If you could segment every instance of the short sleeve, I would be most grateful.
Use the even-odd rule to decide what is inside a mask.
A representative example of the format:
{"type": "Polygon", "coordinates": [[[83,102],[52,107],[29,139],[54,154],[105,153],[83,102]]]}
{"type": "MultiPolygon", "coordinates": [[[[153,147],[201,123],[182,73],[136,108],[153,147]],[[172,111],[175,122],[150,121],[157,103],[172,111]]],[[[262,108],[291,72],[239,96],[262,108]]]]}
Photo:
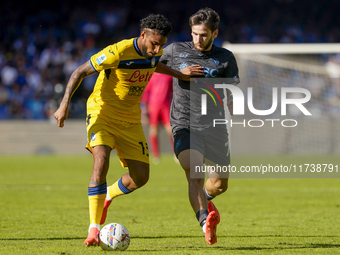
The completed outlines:
{"type": "Polygon", "coordinates": [[[120,62],[120,58],[116,43],[105,48],[91,57],[90,59],[90,63],[93,69],[98,72],[103,71],[101,70],[116,68],[120,62]]]}
{"type": "Polygon", "coordinates": [[[225,77],[233,79],[236,84],[240,83],[239,74],[238,68],[235,56],[232,54],[229,59],[228,62],[228,64],[225,70],[225,77]]]}
{"type": "Polygon", "coordinates": [[[166,48],[164,48],[162,57],[160,59],[161,62],[166,65],[170,67],[172,66],[173,44],[168,45],[166,48]]]}

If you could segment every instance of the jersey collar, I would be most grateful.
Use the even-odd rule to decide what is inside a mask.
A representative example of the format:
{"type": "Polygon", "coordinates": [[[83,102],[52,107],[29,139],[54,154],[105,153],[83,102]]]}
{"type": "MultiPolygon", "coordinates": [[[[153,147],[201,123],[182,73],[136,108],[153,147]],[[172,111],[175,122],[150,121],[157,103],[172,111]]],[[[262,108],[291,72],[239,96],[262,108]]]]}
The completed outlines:
{"type": "Polygon", "coordinates": [[[196,50],[192,41],[190,43],[191,47],[198,55],[204,57],[202,56],[207,56],[211,55],[215,48],[215,45],[213,44],[211,49],[208,51],[201,52],[201,51],[196,50]]]}
{"type": "Polygon", "coordinates": [[[135,49],[137,53],[141,56],[143,56],[142,52],[140,51],[137,45],[137,41],[138,37],[136,38],[135,38],[133,42],[134,46],[135,49]]]}

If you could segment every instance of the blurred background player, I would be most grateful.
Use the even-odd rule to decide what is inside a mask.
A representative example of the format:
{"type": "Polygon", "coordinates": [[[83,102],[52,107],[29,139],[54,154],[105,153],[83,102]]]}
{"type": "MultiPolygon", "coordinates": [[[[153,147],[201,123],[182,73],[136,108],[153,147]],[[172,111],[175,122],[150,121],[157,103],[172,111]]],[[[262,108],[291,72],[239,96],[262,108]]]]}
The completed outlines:
{"type": "Polygon", "coordinates": [[[159,123],[163,123],[162,124],[169,138],[170,143],[173,149],[173,144],[172,133],[170,123],[170,106],[172,98],[172,76],[167,75],[158,73],[154,73],[143,94],[142,99],[142,115],[147,116],[148,120],[144,120],[149,123],[149,150],[151,149],[154,164],[158,164],[160,161],[159,138],[159,123]]]}

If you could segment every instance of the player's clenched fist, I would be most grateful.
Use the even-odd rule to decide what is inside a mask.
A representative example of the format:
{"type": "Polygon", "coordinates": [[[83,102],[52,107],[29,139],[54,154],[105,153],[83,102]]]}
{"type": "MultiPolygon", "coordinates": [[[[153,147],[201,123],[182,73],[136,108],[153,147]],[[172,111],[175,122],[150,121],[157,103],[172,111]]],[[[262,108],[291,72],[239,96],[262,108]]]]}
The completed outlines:
{"type": "Polygon", "coordinates": [[[55,111],[54,116],[57,121],[57,123],[59,127],[63,127],[64,125],[64,121],[67,119],[68,115],[68,107],[66,107],[60,106],[56,112],[55,111]]]}

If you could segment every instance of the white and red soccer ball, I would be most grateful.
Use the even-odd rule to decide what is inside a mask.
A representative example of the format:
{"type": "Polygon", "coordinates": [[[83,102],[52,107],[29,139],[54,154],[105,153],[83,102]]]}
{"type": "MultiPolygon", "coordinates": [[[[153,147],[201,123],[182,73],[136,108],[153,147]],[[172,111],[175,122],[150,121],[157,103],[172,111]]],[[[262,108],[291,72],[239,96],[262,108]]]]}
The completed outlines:
{"type": "Polygon", "coordinates": [[[118,223],[110,223],[102,228],[100,232],[100,245],[102,249],[108,251],[117,250],[121,250],[121,251],[125,250],[129,247],[130,241],[130,235],[128,230],[122,225],[118,223]]]}

